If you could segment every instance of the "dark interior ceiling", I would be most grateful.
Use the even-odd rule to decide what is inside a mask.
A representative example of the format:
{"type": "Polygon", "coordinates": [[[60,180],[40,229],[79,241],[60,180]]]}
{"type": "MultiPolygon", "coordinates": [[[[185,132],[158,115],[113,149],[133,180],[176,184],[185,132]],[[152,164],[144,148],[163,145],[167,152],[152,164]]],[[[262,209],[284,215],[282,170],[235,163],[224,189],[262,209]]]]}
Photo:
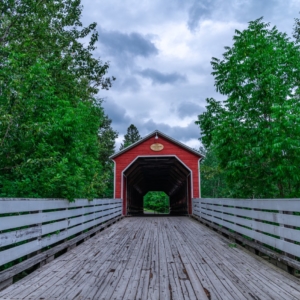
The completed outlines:
{"type": "Polygon", "coordinates": [[[179,188],[185,183],[187,177],[190,172],[183,164],[174,157],[139,157],[124,173],[127,178],[127,186],[132,187],[137,190],[140,194],[145,195],[149,191],[163,191],[170,196],[179,188]]]}

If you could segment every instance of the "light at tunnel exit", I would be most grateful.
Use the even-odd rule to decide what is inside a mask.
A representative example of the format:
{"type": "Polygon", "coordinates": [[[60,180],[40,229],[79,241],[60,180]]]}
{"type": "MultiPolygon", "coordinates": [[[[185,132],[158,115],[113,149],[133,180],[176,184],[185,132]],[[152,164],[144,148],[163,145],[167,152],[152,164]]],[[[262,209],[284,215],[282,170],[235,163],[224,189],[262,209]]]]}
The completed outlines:
{"type": "Polygon", "coordinates": [[[169,214],[170,212],[170,204],[169,197],[165,192],[161,191],[149,191],[143,198],[143,208],[144,214],[150,213],[161,214],[169,214]]]}

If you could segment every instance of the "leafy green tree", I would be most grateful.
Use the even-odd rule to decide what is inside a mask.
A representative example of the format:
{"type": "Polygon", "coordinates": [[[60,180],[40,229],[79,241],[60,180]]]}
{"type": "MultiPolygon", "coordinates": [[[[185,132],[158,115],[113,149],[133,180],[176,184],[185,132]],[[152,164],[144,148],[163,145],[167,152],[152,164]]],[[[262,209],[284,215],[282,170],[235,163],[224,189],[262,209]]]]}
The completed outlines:
{"type": "Polygon", "coordinates": [[[169,213],[169,199],[168,195],[163,192],[157,191],[150,191],[152,192],[148,192],[144,197],[144,209],[150,211],[152,211],[160,213],[169,213]]]}
{"type": "Polygon", "coordinates": [[[227,187],[226,180],[224,172],[220,167],[219,162],[213,149],[208,149],[208,150],[201,146],[200,153],[205,156],[201,163],[201,197],[206,198],[217,198],[230,197],[230,193],[227,187]]]}
{"type": "Polygon", "coordinates": [[[123,143],[121,144],[120,149],[121,150],[138,141],[141,139],[141,135],[140,137],[139,132],[135,125],[131,124],[127,129],[127,133],[125,134],[123,143]]]}
{"type": "Polygon", "coordinates": [[[81,8],[79,0],[36,1],[30,0],[5,0],[0,3],[0,144],[0,197],[65,197],[71,200],[78,196],[92,198],[102,194],[106,187],[109,175],[105,170],[105,165],[102,160],[101,144],[103,140],[98,135],[106,126],[107,120],[100,102],[95,97],[100,88],[109,89],[112,78],[105,78],[109,65],[93,57],[93,51],[98,37],[95,23],[84,28],[80,22],[81,8]],[[84,46],[79,39],[91,37],[88,45],[84,46]]]}
{"type": "Polygon", "coordinates": [[[290,40],[285,33],[278,32],[277,28],[268,29],[269,25],[260,19],[248,23],[248,28],[241,32],[237,30],[234,36],[234,43],[232,47],[225,47],[226,51],[223,55],[223,59],[212,58],[213,75],[215,76],[215,84],[217,91],[228,97],[224,102],[211,99],[207,99],[208,104],[206,112],[199,116],[197,123],[201,127],[202,141],[206,148],[213,149],[219,164],[220,169],[224,171],[228,185],[235,197],[299,197],[300,179],[299,165],[300,161],[300,121],[299,116],[300,110],[299,93],[300,71],[299,73],[300,57],[299,46],[290,40]]]}
{"type": "Polygon", "coordinates": [[[114,164],[109,158],[115,151],[115,140],[118,136],[117,132],[112,129],[111,125],[111,121],[105,114],[102,126],[99,130],[98,137],[99,135],[99,146],[100,144],[99,160],[101,163],[104,171],[107,175],[107,182],[106,187],[103,192],[103,197],[113,198],[114,192],[114,164]]]}

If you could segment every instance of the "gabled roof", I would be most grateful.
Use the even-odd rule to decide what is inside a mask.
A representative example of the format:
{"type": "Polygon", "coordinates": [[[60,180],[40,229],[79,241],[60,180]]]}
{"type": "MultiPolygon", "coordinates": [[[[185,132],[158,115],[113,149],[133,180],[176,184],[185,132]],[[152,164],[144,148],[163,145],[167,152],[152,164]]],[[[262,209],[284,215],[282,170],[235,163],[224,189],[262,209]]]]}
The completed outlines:
{"type": "Polygon", "coordinates": [[[127,147],[122,150],[118,152],[109,157],[112,159],[124,153],[138,145],[142,143],[148,139],[155,135],[164,137],[164,138],[185,149],[188,151],[193,153],[201,158],[205,157],[197,151],[176,140],[163,133],[158,130],[156,130],[154,131],[143,138],[127,147]]]}

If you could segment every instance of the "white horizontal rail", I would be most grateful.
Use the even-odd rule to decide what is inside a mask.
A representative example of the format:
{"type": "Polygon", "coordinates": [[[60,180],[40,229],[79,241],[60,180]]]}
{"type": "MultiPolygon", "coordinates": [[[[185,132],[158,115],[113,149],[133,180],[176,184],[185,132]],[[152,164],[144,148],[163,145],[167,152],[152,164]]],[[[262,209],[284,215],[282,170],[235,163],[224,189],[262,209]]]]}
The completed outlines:
{"type": "MultiPolygon", "coordinates": [[[[97,206],[93,206],[74,209],[69,210],[65,210],[50,212],[35,213],[31,214],[12,216],[6,216],[0,219],[0,230],[5,230],[13,228],[25,226],[42,223],[58,220],[69,218],[95,212],[102,211],[104,212],[109,211],[114,208],[118,208],[121,207],[121,203],[116,204],[97,206]]],[[[1,212],[1,205],[0,210],[1,212]]]]}
{"type": "Polygon", "coordinates": [[[221,212],[222,213],[227,213],[249,218],[258,219],[262,221],[265,221],[277,223],[285,225],[295,226],[300,227],[300,220],[299,216],[286,214],[269,212],[259,211],[241,209],[237,208],[233,208],[218,206],[212,206],[205,204],[201,206],[201,211],[208,211],[212,210],[221,212]]]}
{"type": "Polygon", "coordinates": [[[300,211],[300,199],[239,199],[219,198],[196,198],[192,200],[200,201],[202,203],[232,206],[242,207],[255,209],[274,210],[280,210],[284,209],[286,211],[300,211]]]}
{"type": "Polygon", "coordinates": [[[27,255],[70,237],[85,230],[103,223],[122,214],[122,199],[98,199],[91,201],[83,199],[79,199],[71,203],[66,200],[58,199],[14,199],[0,198],[0,266],[19,258],[27,255]],[[54,209],[60,209],[57,211],[49,211],[54,209]],[[18,246],[19,242],[26,242],[18,246]]]}
{"type": "Polygon", "coordinates": [[[85,199],[77,199],[73,202],[70,202],[64,199],[25,199],[15,198],[17,199],[11,198],[0,198],[0,214],[9,213],[15,213],[33,211],[47,210],[56,209],[70,208],[97,205],[112,204],[112,199],[95,199],[92,201],[85,199]]]}
{"type": "Polygon", "coordinates": [[[265,199],[261,200],[241,199],[215,199],[199,198],[193,200],[193,214],[199,217],[227,228],[233,231],[251,238],[259,242],[275,248],[300,258],[300,229],[300,215],[293,214],[293,212],[300,212],[300,199],[265,199]]]}

